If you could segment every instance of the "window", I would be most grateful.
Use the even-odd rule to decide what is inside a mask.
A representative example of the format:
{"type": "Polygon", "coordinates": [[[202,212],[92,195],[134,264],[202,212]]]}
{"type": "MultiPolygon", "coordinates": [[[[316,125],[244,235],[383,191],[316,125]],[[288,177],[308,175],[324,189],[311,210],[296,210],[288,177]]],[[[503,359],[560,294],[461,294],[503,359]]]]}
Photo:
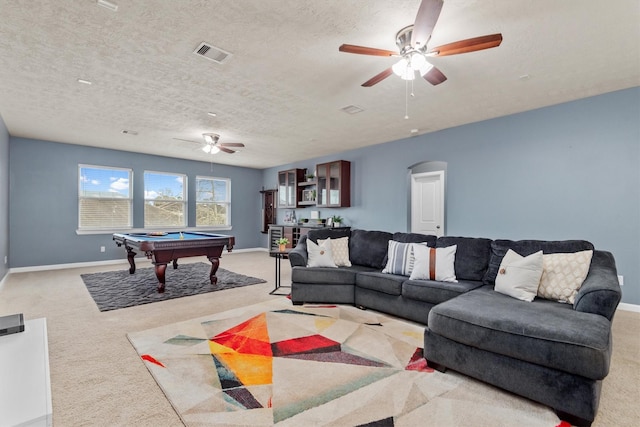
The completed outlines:
{"type": "Polygon", "coordinates": [[[221,178],[205,177],[196,177],[196,227],[208,226],[221,227],[230,225],[230,180],[221,178]]]}
{"type": "Polygon", "coordinates": [[[79,229],[89,230],[108,229],[132,228],[132,170],[97,166],[79,165],[79,229]]]}
{"type": "Polygon", "coordinates": [[[144,209],[144,227],[185,227],[187,223],[187,212],[186,208],[187,204],[186,192],[187,176],[180,174],[175,174],[144,171],[144,196],[145,200],[144,209]]]}

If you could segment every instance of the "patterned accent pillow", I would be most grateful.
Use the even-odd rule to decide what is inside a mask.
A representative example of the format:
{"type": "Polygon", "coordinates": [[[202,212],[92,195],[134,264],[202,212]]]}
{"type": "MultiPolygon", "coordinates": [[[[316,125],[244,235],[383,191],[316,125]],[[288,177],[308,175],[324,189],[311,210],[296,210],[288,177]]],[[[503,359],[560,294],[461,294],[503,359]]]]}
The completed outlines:
{"type": "Polygon", "coordinates": [[[587,276],[593,254],[592,249],[580,252],[547,254],[543,255],[543,270],[538,289],[537,294],[540,297],[560,302],[573,304],[577,293],[587,276]]]}
{"type": "Polygon", "coordinates": [[[415,262],[410,277],[411,280],[433,280],[447,282],[457,282],[455,271],[455,256],[457,249],[457,245],[439,248],[431,248],[423,244],[414,244],[413,249],[415,258],[415,262]]]}
{"type": "Polygon", "coordinates": [[[307,244],[308,260],[307,267],[330,267],[337,268],[333,260],[330,241],[319,245],[310,240],[307,240],[307,244]]]}
{"type": "Polygon", "coordinates": [[[382,271],[382,273],[394,274],[406,276],[409,276],[413,270],[414,260],[412,243],[403,243],[391,240],[389,240],[388,245],[387,263],[385,267],[382,271]]]}
{"type": "Polygon", "coordinates": [[[503,258],[498,271],[495,281],[495,291],[523,301],[531,302],[537,294],[541,276],[543,271],[543,251],[536,252],[526,257],[520,255],[511,249],[509,249],[503,258]]]}
{"type": "Polygon", "coordinates": [[[352,266],[349,257],[349,237],[342,237],[340,238],[336,238],[318,239],[318,244],[322,244],[327,241],[330,241],[334,263],[339,267],[342,266],[348,267],[352,266]]]}

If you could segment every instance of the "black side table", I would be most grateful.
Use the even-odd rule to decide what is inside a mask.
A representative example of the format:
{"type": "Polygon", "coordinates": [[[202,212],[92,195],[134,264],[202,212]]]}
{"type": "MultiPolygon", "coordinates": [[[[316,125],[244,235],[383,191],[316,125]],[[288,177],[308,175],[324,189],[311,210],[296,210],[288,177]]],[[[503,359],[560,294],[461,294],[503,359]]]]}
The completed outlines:
{"type": "Polygon", "coordinates": [[[291,286],[285,286],[281,285],[281,263],[282,259],[288,259],[288,254],[292,249],[287,247],[284,251],[276,250],[271,250],[269,255],[275,257],[275,288],[268,294],[275,295],[279,295],[286,296],[289,294],[275,293],[281,288],[291,288],[291,286]]]}

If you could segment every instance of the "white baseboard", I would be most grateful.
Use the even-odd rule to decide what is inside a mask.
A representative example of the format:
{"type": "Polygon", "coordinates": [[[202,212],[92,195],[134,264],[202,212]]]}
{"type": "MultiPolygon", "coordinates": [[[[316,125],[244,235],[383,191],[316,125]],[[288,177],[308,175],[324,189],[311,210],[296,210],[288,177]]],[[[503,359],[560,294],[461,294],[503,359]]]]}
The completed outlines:
{"type": "Polygon", "coordinates": [[[9,276],[10,272],[11,271],[7,271],[7,272],[4,276],[0,281],[0,291],[2,291],[4,284],[9,276]]]}
{"type": "MultiPolygon", "coordinates": [[[[50,265],[30,266],[24,267],[10,268],[8,273],[0,284],[0,288],[1,290],[1,285],[8,276],[12,273],[16,273],[33,272],[49,270],[56,270],[74,268],[91,267],[111,265],[124,264],[128,265],[127,258],[121,259],[98,261],[62,264],[50,265]]],[[[246,249],[236,249],[231,252],[222,254],[225,256],[229,256],[238,253],[260,251],[268,252],[268,249],[264,248],[248,248],[246,249]]],[[[146,260],[145,256],[136,257],[136,263],[140,260],[146,260]]]]}
{"type": "Polygon", "coordinates": [[[639,312],[640,314],[640,305],[624,303],[620,303],[617,308],[619,310],[635,312],[639,312]]]}

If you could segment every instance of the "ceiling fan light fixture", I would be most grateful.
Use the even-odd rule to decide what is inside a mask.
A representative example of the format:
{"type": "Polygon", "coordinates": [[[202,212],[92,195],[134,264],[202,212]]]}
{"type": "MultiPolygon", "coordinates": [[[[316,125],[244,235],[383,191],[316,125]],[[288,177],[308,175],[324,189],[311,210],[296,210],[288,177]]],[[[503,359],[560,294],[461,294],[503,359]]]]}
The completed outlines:
{"type": "Polygon", "coordinates": [[[211,144],[217,143],[218,137],[216,134],[209,133],[205,133],[204,132],[203,137],[206,143],[211,144]]]}
{"type": "Polygon", "coordinates": [[[212,145],[210,144],[206,144],[202,149],[206,154],[207,152],[207,154],[211,152],[211,149],[212,145]]]}
{"type": "Polygon", "coordinates": [[[392,66],[393,72],[404,80],[415,80],[415,75],[414,71],[411,67],[408,60],[403,57],[402,59],[392,66]]]}
{"type": "Polygon", "coordinates": [[[427,61],[424,55],[418,52],[414,52],[411,56],[410,63],[412,69],[416,71],[421,70],[427,63],[427,61]]]}
{"type": "Polygon", "coordinates": [[[210,151],[211,154],[216,154],[220,152],[222,150],[216,146],[212,145],[210,151]]]}

